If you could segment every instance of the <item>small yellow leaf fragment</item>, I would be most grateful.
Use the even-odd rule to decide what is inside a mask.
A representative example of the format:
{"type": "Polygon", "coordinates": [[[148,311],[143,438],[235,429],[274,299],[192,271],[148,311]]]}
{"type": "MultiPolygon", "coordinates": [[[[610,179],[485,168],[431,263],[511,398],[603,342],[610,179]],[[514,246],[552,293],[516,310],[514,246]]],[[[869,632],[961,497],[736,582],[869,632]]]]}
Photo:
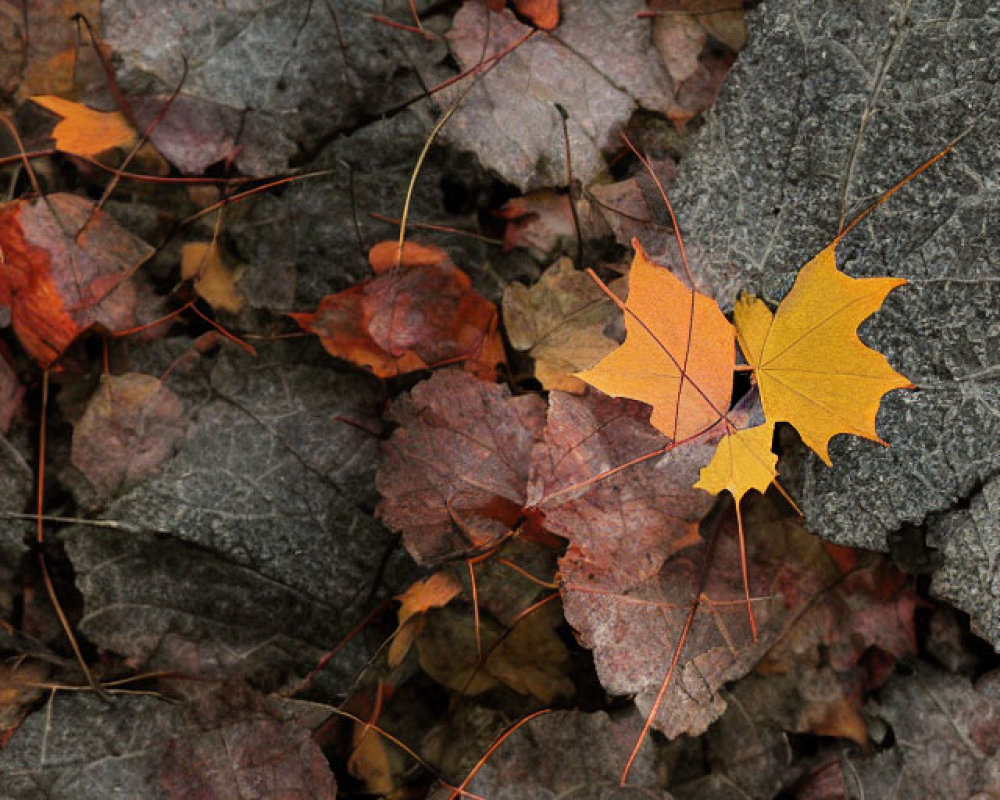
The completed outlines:
{"type": "Polygon", "coordinates": [[[224,263],[215,242],[193,242],[183,245],[181,253],[182,265],[182,276],[185,280],[193,278],[195,291],[214,308],[232,313],[238,313],[246,301],[235,284],[240,273],[224,263]]]}
{"type": "Polygon", "coordinates": [[[713,494],[728,490],[737,502],[751,489],[764,493],[777,476],[777,457],[772,451],[774,423],[769,421],[763,425],[727,433],[720,442],[709,465],[701,470],[700,479],[694,486],[713,494]]]}
{"type": "Polygon", "coordinates": [[[137,133],[119,111],[104,112],[91,109],[81,104],[51,95],[44,95],[30,98],[33,102],[63,118],[53,129],[52,136],[59,151],[75,155],[93,157],[113,148],[129,149],[137,142],[137,133]]]}
{"type": "Polygon", "coordinates": [[[462,592],[462,586],[447,572],[437,572],[423,581],[418,581],[413,584],[402,594],[397,597],[401,604],[398,613],[399,626],[390,646],[388,654],[388,664],[394,668],[403,660],[413,641],[422,628],[423,616],[430,609],[447,605],[452,599],[462,592]]]}
{"type": "Polygon", "coordinates": [[[828,442],[835,434],[850,433],[883,443],[876,433],[875,422],[882,396],[890,390],[915,387],[905,377],[894,371],[882,354],[866,346],[856,335],[859,324],[880,308],[889,292],[906,282],[897,278],[852,278],[836,269],[836,241],[824,249],[801,270],[793,286],[773,317],[761,301],[744,295],[733,310],[737,337],[747,361],[754,369],[766,418],[771,422],[786,421],[796,428],[804,442],[829,466],[828,442]]]}

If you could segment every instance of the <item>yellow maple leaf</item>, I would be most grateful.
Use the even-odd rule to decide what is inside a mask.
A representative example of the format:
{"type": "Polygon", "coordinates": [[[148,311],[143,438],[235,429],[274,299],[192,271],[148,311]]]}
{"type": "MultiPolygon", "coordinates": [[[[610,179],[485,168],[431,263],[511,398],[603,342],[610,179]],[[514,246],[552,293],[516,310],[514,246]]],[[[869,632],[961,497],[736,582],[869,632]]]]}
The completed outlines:
{"type": "Polygon", "coordinates": [[[777,457],[772,451],[774,423],[770,421],[762,425],[732,432],[725,435],[718,445],[709,464],[701,470],[700,479],[693,486],[715,494],[728,490],[737,502],[752,488],[763,494],[777,476],[777,457]]]}
{"type": "Polygon", "coordinates": [[[51,95],[44,95],[30,98],[33,102],[62,117],[53,130],[52,135],[57,149],[65,153],[88,157],[92,157],[114,148],[130,148],[137,142],[137,133],[120,112],[105,112],[93,110],[82,104],[51,95]]]}
{"type": "Polygon", "coordinates": [[[825,248],[802,269],[789,293],[773,315],[761,300],[744,294],[733,311],[737,337],[748,363],[753,367],[766,419],[772,423],[784,420],[796,428],[802,439],[829,466],[828,442],[837,433],[850,433],[884,444],[875,431],[875,421],[882,396],[893,389],[916,388],[903,376],[893,370],[885,356],[866,346],[857,336],[858,325],[879,308],[890,291],[906,282],[898,278],[851,278],[836,268],[836,248],[839,238],[825,248]]]}
{"type": "Polygon", "coordinates": [[[708,428],[726,414],[731,396],[735,347],[733,329],[713,299],[689,288],[667,269],[650,261],[637,240],[633,240],[635,253],[629,277],[629,290],[625,316],[626,338],[623,344],[589,370],[576,375],[608,395],[635,399],[652,405],[651,424],[673,440],[684,440],[708,428]]]}

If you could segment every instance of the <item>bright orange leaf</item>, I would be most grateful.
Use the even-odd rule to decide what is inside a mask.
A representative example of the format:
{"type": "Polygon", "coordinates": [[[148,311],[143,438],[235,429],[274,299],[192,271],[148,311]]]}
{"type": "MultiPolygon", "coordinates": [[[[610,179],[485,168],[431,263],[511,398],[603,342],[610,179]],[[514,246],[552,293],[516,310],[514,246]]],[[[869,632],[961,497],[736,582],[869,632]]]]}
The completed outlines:
{"type": "Polygon", "coordinates": [[[795,427],[804,442],[829,465],[828,442],[837,433],[850,433],[882,443],[874,427],[882,395],[894,389],[915,388],[905,377],[894,371],[884,356],[863,344],[856,334],[859,324],[880,307],[888,293],[906,281],[898,278],[852,278],[836,269],[836,240],[817,255],[800,272],[790,292],[773,315],[760,299],[744,295],[738,302],[733,313],[738,339],[748,363],[754,368],[765,416],[771,422],[786,421],[795,427]]]}
{"type": "Polygon", "coordinates": [[[733,328],[713,299],[689,288],[668,270],[649,260],[637,239],[632,241],[636,252],[631,268],[625,318],[626,338],[623,344],[596,365],[578,376],[606,394],[639,400],[653,406],[650,423],[672,440],[684,440],[710,427],[727,413],[731,396],[735,347],[733,328]]]}
{"type": "Polygon", "coordinates": [[[368,257],[376,277],[343,292],[325,297],[315,312],[290,314],[305,330],[317,334],[329,353],[371,370],[377,377],[389,377],[445,364],[464,362],[467,370],[492,381],[497,364],[505,361],[496,307],[473,289],[469,277],[453,264],[445,252],[437,248],[407,243],[400,254],[396,242],[381,242],[372,248],[368,257]]]}
{"type": "Polygon", "coordinates": [[[93,157],[110,149],[131,147],[137,142],[137,133],[119,111],[107,112],[93,110],[82,104],[50,95],[31,97],[33,102],[62,117],[62,121],[58,122],[51,133],[58,150],[75,155],[93,157]]]}

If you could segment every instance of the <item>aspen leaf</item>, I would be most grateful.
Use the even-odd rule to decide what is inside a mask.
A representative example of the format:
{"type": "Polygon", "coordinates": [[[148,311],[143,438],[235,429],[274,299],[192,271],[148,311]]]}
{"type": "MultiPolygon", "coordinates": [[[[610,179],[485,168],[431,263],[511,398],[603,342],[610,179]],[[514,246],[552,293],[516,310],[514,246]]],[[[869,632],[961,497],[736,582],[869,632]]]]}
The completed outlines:
{"type": "Polygon", "coordinates": [[[426,579],[415,582],[396,598],[401,604],[398,613],[399,627],[390,645],[387,658],[390,666],[397,666],[404,658],[414,639],[423,628],[425,614],[429,609],[445,606],[462,591],[461,585],[446,572],[436,572],[426,579]]]}
{"type": "Polygon", "coordinates": [[[53,127],[52,136],[59,151],[75,155],[92,157],[115,148],[129,149],[137,140],[136,132],[119,111],[107,112],[93,110],[82,104],[50,95],[31,97],[33,102],[63,118],[53,127]]]}
{"type": "Polygon", "coordinates": [[[224,262],[215,242],[191,242],[183,245],[181,252],[181,263],[182,276],[185,280],[193,279],[195,291],[215,309],[237,314],[246,302],[236,285],[242,271],[229,266],[224,262]]]}
{"type": "Polygon", "coordinates": [[[638,241],[633,239],[635,252],[629,279],[625,342],[596,365],[578,376],[608,395],[639,400],[653,406],[651,424],[674,441],[686,439],[715,424],[728,410],[731,396],[735,344],[732,327],[713,299],[687,287],[668,270],[650,261],[638,241]]]}
{"type": "Polygon", "coordinates": [[[885,444],[875,432],[875,421],[882,395],[894,389],[916,387],[893,369],[883,355],[863,344],[856,334],[859,324],[878,309],[890,291],[906,282],[898,278],[852,278],[836,269],[836,240],[802,268],[792,288],[773,316],[761,300],[745,295],[735,304],[734,319],[739,343],[749,364],[754,368],[765,416],[771,422],[786,421],[795,427],[805,443],[829,466],[828,442],[837,433],[851,433],[885,444]]]}
{"type": "Polygon", "coordinates": [[[727,490],[732,494],[737,504],[751,488],[763,494],[776,476],[777,456],[771,451],[774,423],[770,421],[763,425],[728,433],[720,442],[709,465],[701,470],[700,480],[694,486],[714,494],[727,490]]]}

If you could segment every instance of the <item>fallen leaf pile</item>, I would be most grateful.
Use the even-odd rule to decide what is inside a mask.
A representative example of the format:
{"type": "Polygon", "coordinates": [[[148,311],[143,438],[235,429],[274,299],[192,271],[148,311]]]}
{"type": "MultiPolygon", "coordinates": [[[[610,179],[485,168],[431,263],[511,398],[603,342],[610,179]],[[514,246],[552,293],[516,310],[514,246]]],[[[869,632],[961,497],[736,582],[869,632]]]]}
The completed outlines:
{"type": "Polygon", "coordinates": [[[995,59],[1000,29],[988,12],[804,2],[744,9],[723,0],[464,0],[460,3],[151,3],[146,0],[80,0],[51,8],[0,9],[5,197],[0,209],[0,784],[4,798],[332,798],[715,798],[983,797],[998,793],[997,518],[994,268],[987,210],[995,206],[995,59]],[[937,454],[922,458],[909,427],[918,421],[937,454]]]}

